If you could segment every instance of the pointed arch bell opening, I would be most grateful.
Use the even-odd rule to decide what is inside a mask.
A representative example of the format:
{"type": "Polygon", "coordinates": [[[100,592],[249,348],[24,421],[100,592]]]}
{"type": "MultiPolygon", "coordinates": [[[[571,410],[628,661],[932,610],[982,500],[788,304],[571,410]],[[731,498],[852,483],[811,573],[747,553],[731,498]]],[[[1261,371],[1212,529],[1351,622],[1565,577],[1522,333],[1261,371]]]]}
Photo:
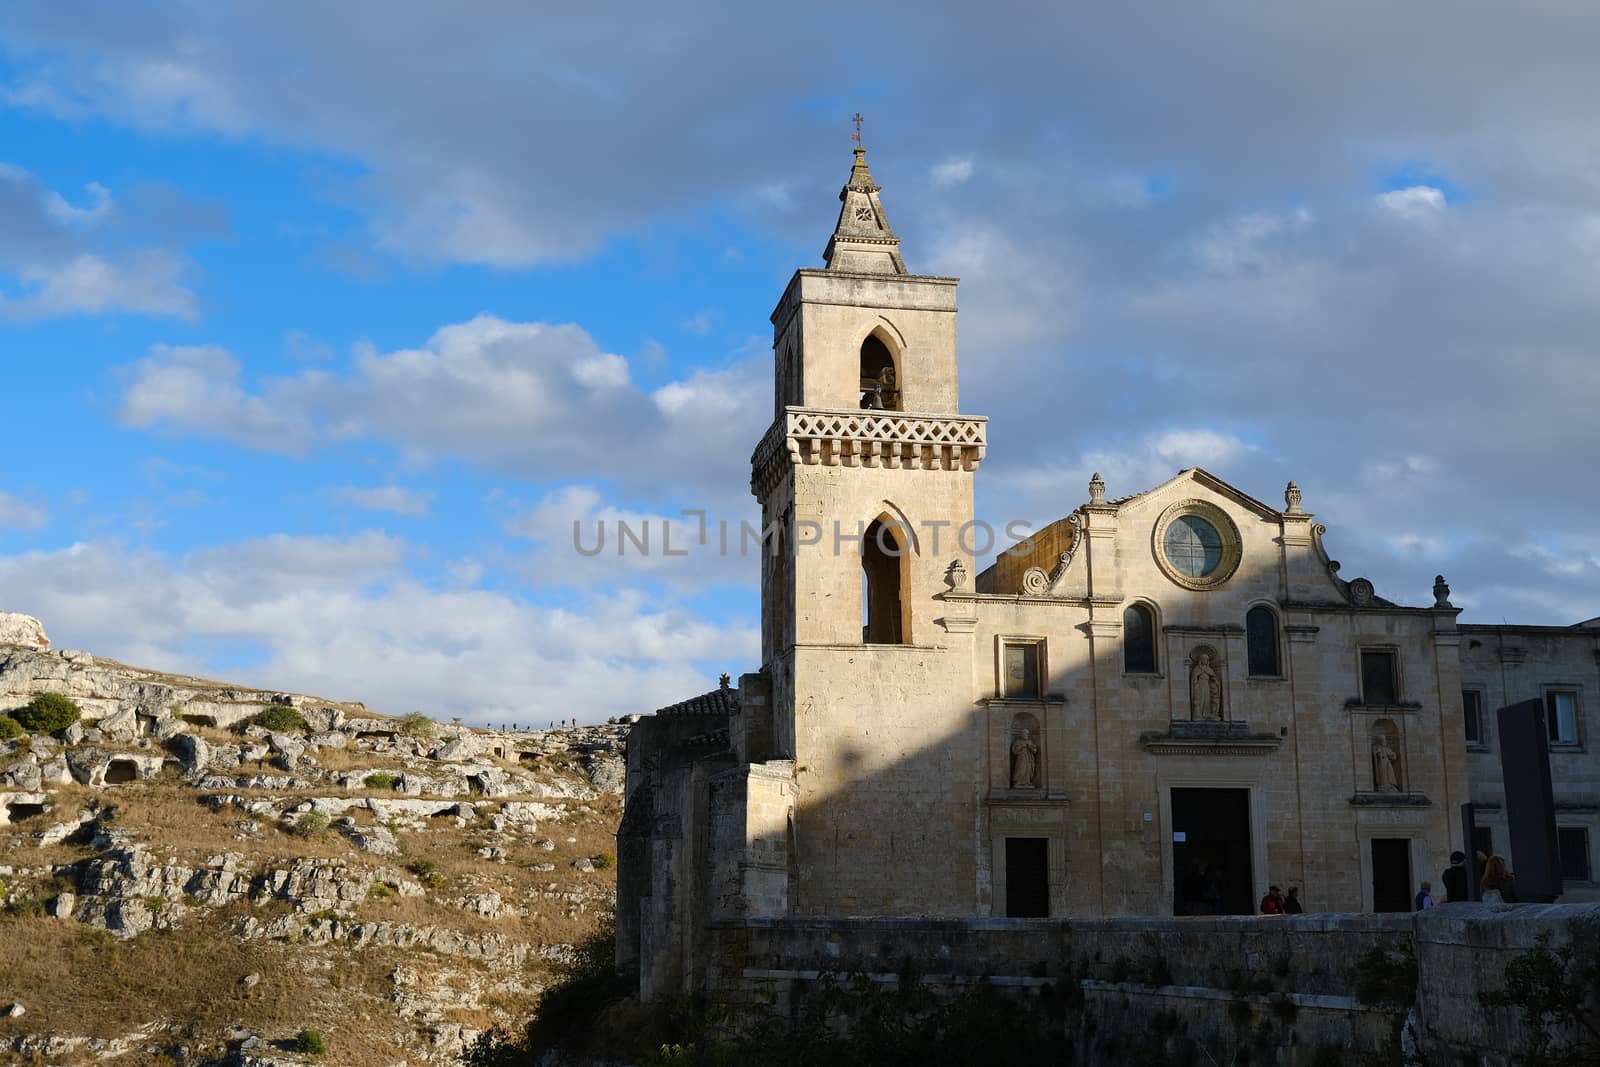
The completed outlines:
{"type": "Polygon", "coordinates": [[[860,347],[859,364],[861,398],[860,408],[872,410],[902,411],[899,370],[893,350],[879,331],[875,330],[864,339],[860,347]]]}

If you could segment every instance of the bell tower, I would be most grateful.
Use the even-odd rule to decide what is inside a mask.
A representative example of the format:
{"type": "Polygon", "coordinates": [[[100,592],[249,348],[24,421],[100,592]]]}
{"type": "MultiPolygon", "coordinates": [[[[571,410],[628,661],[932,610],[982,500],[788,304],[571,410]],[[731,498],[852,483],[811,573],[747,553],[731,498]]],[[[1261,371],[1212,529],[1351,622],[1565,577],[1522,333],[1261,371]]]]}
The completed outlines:
{"type": "MultiPolygon", "coordinates": [[[[881,724],[878,738],[900,748],[949,725],[948,694],[971,689],[971,627],[949,619],[940,598],[958,556],[972,574],[973,475],[985,453],[986,419],[959,413],[956,344],[956,279],[909,273],[862,147],[856,147],[836,226],[823,252],[824,268],[796,270],[774,312],[775,419],[753,454],[752,491],[761,504],[763,527],[779,530],[762,556],[763,664],[772,684],[773,754],[807,768],[799,783],[799,814],[810,788],[839,796],[863,770],[858,758],[842,750],[866,719],[881,724]]],[[[799,884],[821,894],[851,879],[808,847],[823,831],[814,812],[796,815],[799,884]]],[[[860,818],[870,804],[838,808],[840,818],[860,818]]],[[[971,907],[969,881],[951,906],[971,907]]],[[[840,903],[814,899],[790,904],[807,909],[840,903]]]]}

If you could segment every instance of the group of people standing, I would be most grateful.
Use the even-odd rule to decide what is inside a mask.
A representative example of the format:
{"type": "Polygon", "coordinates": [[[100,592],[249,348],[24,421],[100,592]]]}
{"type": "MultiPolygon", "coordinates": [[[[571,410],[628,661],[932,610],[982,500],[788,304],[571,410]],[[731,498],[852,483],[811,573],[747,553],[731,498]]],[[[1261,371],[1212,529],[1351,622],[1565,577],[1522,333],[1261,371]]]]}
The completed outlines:
{"type": "MultiPolygon", "coordinates": [[[[1479,851],[1474,857],[1483,871],[1480,881],[1480,901],[1484,903],[1517,903],[1514,878],[1504,858],[1497,854],[1487,856],[1479,851]]],[[[1466,856],[1461,850],[1451,853],[1450,864],[1441,877],[1447,895],[1444,903],[1465,902],[1470,900],[1468,889],[1470,878],[1465,864],[1466,856]]],[[[1431,909],[1437,902],[1433,899],[1430,882],[1423,881],[1414,900],[1414,910],[1431,909]]]]}
{"type": "Polygon", "coordinates": [[[1293,886],[1289,887],[1286,896],[1277,885],[1270,885],[1268,892],[1260,901],[1260,912],[1264,915],[1290,915],[1303,913],[1304,909],[1298,897],[1298,887],[1293,886]]]}

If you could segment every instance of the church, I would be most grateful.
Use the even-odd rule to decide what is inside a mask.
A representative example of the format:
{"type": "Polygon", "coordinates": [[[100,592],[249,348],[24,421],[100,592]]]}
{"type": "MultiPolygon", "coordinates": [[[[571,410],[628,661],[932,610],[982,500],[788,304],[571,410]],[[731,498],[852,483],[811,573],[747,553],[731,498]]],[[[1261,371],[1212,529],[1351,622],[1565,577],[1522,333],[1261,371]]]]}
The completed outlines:
{"type": "MultiPolygon", "coordinates": [[[[958,388],[956,279],[911,274],[859,146],[821,269],[798,269],[774,309],[774,422],[753,450],[751,486],[771,537],[761,558],[762,665],[737,681],[644,717],[629,739],[625,813],[619,833],[618,965],[638,971],[644,996],[694,989],[710,928],[773,919],[1249,915],[1270,885],[1295,886],[1308,912],[1406,911],[1419,881],[1436,876],[1467,843],[1459,813],[1472,797],[1461,628],[1442,577],[1419,606],[1401,606],[1327,557],[1321,525],[1293,481],[1267,499],[1194,468],[1153,487],[1107,486],[1097,474],[1071,513],[984,561],[970,554],[974,479],[986,454],[986,418],[962,412],[958,388]]],[[[1583,648],[1572,658],[1593,701],[1600,628],[1572,632],[1583,648]]],[[[1570,806],[1587,825],[1596,810],[1581,797],[1570,806]]]]}

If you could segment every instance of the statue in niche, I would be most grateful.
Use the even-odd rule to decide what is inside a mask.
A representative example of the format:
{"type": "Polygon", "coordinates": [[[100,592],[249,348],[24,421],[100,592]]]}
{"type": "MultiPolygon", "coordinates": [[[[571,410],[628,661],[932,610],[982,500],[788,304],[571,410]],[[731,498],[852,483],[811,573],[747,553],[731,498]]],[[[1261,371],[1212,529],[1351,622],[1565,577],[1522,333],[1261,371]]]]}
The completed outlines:
{"type": "Polygon", "coordinates": [[[1038,787],[1038,745],[1031,737],[1029,729],[1023,727],[1011,745],[1011,789],[1029,789],[1038,787]]]}
{"type": "Polygon", "coordinates": [[[1374,736],[1372,746],[1372,756],[1375,790],[1381,792],[1400,792],[1397,768],[1398,755],[1381,732],[1374,736]]]}
{"type": "Polygon", "coordinates": [[[1203,652],[1197,656],[1190,673],[1190,692],[1192,719],[1198,721],[1219,721],[1223,719],[1220,681],[1210,662],[1210,654],[1203,652]]]}

